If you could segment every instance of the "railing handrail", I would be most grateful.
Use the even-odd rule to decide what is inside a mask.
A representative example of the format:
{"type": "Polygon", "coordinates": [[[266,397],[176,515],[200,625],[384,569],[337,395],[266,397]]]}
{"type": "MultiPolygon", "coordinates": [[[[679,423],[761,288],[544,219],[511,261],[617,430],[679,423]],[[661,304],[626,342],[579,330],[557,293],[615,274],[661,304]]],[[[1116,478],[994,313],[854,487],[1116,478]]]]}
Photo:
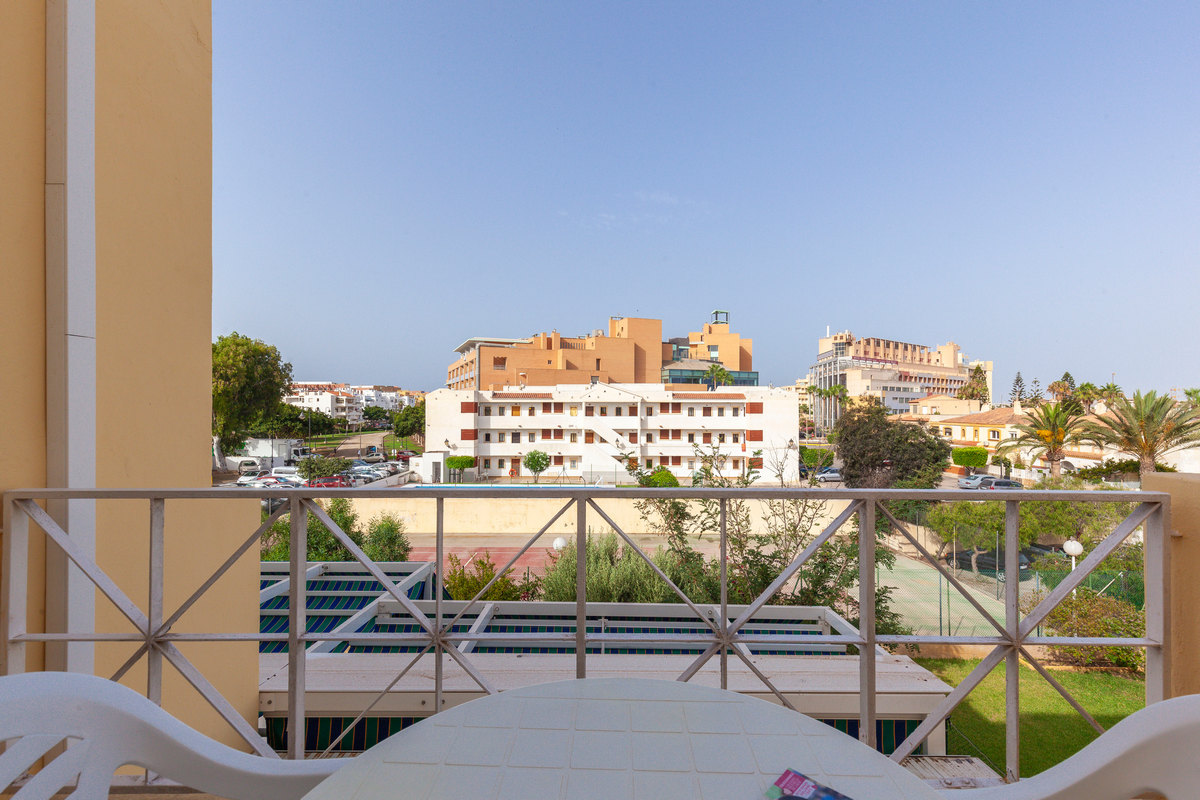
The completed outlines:
{"type": "MultiPolygon", "coordinates": [[[[647,562],[681,599],[680,616],[691,610],[710,645],[678,679],[689,680],[712,658],[720,661],[721,686],[727,683],[727,658],[737,656],[785,706],[791,703],[739,648],[755,638],[738,633],[817,549],[857,516],[860,627],[837,625],[838,632],[812,636],[811,641],[856,645],[859,649],[860,738],[873,745],[875,713],[875,656],[879,644],[962,642],[994,645],[994,649],[900,746],[893,757],[911,752],[994,667],[1006,662],[1007,778],[1016,779],[1019,754],[1018,660],[1023,657],[1099,731],[1100,727],[1029,653],[1025,645],[1062,644],[1144,647],[1147,653],[1147,702],[1163,698],[1166,591],[1165,521],[1171,496],[1165,492],[1062,490],[860,489],[812,487],[674,488],[522,485],[499,487],[308,488],[127,488],[17,489],[4,492],[5,525],[3,644],[20,650],[16,659],[10,650],[6,670],[21,671],[25,641],[145,641],[117,675],[123,675],[144,652],[152,667],[151,696],[161,691],[161,660],[168,659],[250,743],[263,752],[264,744],[252,741],[254,731],[173,644],[177,641],[287,641],[289,645],[289,727],[296,732],[303,725],[306,643],[351,638],[346,632],[308,633],[305,572],[316,562],[307,561],[305,514],[313,514],[383,588],[375,603],[395,600],[421,629],[416,633],[391,635],[398,640],[428,642],[395,681],[399,681],[426,652],[436,657],[434,710],[441,708],[442,655],[449,655],[487,692],[495,690],[454,645],[489,636],[481,632],[454,632],[450,629],[471,607],[491,602],[480,599],[487,586],[473,600],[442,603],[441,594],[445,535],[445,502],[461,499],[551,499],[566,503],[496,576],[504,574],[560,517],[569,529],[569,509],[575,505],[576,599],[576,629],[573,635],[578,677],[585,677],[588,645],[657,635],[588,633],[586,587],[586,515],[595,513],[647,562]],[[1136,503],[1135,507],[1033,611],[1023,615],[1018,606],[1019,581],[1006,581],[1004,612],[992,615],[906,529],[914,523],[896,519],[885,504],[893,500],[1004,502],[1005,571],[1013,575],[1018,566],[1020,504],[1034,502],[1136,503]],[[877,636],[874,625],[876,519],[880,514],[996,628],[996,636],[877,636]],[[692,602],[598,504],[609,499],[717,501],[719,507],[721,602],[692,602]],[[292,557],[288,563],[289,633],[179,634],[169,628],[236,561],[247,556],[262,533],[289,512],[292,557]],[[173,616],[163,622],[163,503],[174,499],[275,499],[284,501],[173,616]],[[846,501],[846,505],[754,602],[735,606],[727,602],[727,512],[729,502],[846,501]],[[315,501],[335,498],[429,500],[437,503],[434,600],[418,603],[359,549],[315,501]],[[1146,532],[1146,636],[1102,639],[1036,636],[1035,626],[1138,527],[1146,532]],[[32,520],[133,623],[139,634],[25,633],[25,583],[14,576],[28,570],[28,527],[32,520]],[[149,500],[151,523],[151,612],[144,614],[36,500],[149,500]],[[715,615],[702,613],[702,607],[717,609],[715,615]]],[[[303,737],[292,737],[291,756],[302,755],[303,737]]]]}

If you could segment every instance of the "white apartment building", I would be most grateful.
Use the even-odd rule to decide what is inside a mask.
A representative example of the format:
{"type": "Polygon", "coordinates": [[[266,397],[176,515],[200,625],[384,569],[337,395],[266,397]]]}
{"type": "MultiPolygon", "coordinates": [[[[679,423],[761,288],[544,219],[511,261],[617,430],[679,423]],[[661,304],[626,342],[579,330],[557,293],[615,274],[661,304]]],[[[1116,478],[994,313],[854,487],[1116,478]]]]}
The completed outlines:
{"type": "Polygon", "coordinates": [[[283,398],[284,402],[301,408],[316,410],[345,421],[350,424],[360,424],[363,420],[363,403],[361,397],[353,392],[347,385],[327,382],[306,381],[293,383],[287,396],[283,398]]]}
{"type": "Polygon", "coordinates": [[[400,389],[395,386],[367,385],[352,385],[347,388],[358,397],[363,408],[370,407],[377,407],[389,411],[397,411],[402,407],[400,389]]]}
{"type": "Polygon", "coordinates": [[[531,450],[541,450],[551,457],[551,466],[541,477],[610,482],[619,480],[630,457],[647,469],[666,467],[686,485],[699,466],[696,449],[716,446],[724,457],[722,472],[727,475],[743,474],[753,467],[760,468],[764,481],[797,480],[798,394],[782,388],[746,387],[716,391],[670,391],[661,384],[571,384],[490,391],[438,389],[426,396],[426,457],[432,461],[452,455],[473,455],[481,478],[515,477],[526,473],[521,460],[531,450]]]}

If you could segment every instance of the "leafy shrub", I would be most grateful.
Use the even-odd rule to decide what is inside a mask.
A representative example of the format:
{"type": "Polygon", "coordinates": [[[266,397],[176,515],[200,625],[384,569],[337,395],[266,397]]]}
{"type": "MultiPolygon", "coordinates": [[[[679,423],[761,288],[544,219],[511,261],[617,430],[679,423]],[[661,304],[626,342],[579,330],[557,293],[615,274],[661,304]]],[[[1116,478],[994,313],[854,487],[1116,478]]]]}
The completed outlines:
{"type": "Polygon", "coordinates": [[[987,465],[988,453],[987,448],[981,447],[957,447],[952,450],[951,455],[951,460],[955,465],[971,468],[981,468],[987,465]]]}
{"type": "Polygon", "coordinates": [[[340,458],[332,458],[321,456],[314,456],[300,461],[297,468],[299,475],[306,480],[337,475],[350,467],[350,459],[340,458]]]}
{"type": "Polygon", "coordinates": [[[640,485],[652,488],[678,488],[680,485],[678,480],[671,472],[668,468],[659,466],[654,471],[644,477],[644,479],[639,481],[640,485]]]}
{"type": "Polygon", "coordinates": [[[373,518],[369,524],[363,548],[371,559],[377,561],[407,561],[411,551],[411,544],[406,535],[405,523],[392,513],[385,512],[373,518]]]}
{"type": "MultiPolygon", "coordinates": [[[[1132,605],[1082,587],[1062,601],[1047,617],[1046,623],[1057,635],[1083,637],[1117,637],[1137,638],[1145,636],[1145,617],[1143,612],[1132,605]]],[[[1140,671],[1145,669],[1145,651],[1141,648],[1090,646],[1052,646],[1051,651],[1057,658],[1067,663],[1086,667],[1099,666],[1115,666],[1140,671]]]]}
{"type": "MultiPolygon", "coordinates": [[[[654,603],[681,602],[678,596],[633,549],[623,545],[614,533],[598,537],[589,535],[586,544],[587,570],[586,599],[590,602],[621,602],[654,603]]],[[[553,557],[542,580],[543,599],[550,601],[574,601],[576,597],[576,550],[573,543],[553,557]]],[[[697,596],[684,577],[679,558],[668,551],[660,549],[652,557],[656,565],[697,602],[714,602],[719,595],[715,586],[706,586],[704,596],[697,596]]]]}
{"type": "Polygon", "coordinates": [[[523,459],[522,463],[525,468],[535,476],[535,483],[540,475],[540,474],[549,468],[551,461],[550,456],[543,451],[537,450],[533,450],[526,454],[523,459]]]}
{"type": "MultiPolygon", "coordinates": [[[[448,555],[444,579],[445,590],[456,600],[471,600],[497,573],[497,568],[490,556],[490,552],[486,550],[464,563],[457,555],[448,555]]],[[[511,580],[511,568],[491,586],[481,599],[490,601],[538,599],[539,581],[527,571],[523,579],[516,581],[511,580]]]]}
{"type": "MultiPolygon", "coordinates": [[[[1103,480],[1116,480],[1126,476],[1138,476],[1140,469],[1140,462],[1136,459],[1131,458],[1121,460],[1105,459],[1100,465],[1079,469],[1075,472],[1076,476],[1084,480],[1092,481],[1103,480]]],[[[1161,462],[1155,462],[1155,472],[1177,472],[1175,468],[1161,462]]]]}
{"type": "Polygon", "coordinates": [[[471,456],[460,455],[458,456],[450,456],[445,459],[445,465],[447,469],[458,471],[475,467],[476,463],[475,457],[471,456]]]}

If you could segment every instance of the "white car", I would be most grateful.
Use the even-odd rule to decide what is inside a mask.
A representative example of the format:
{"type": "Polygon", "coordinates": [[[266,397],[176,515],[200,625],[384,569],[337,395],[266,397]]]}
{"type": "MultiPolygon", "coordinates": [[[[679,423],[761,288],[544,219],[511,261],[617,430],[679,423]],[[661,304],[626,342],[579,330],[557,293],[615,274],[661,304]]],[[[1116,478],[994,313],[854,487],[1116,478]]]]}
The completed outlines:
{"type": "Polygon", "coordinates": [[[244,486],[260,480],[265,477],[270,476],[270,472],[266,470],[258,470],[241,475],[236,482],[238,486],[244,486]]]}
{"type": "Polygon", "coordinates": [[[981,481],[990,476],[982,473],[964,477],[957,480],[957,487],[961,489],[979,489],[981,481]]]}

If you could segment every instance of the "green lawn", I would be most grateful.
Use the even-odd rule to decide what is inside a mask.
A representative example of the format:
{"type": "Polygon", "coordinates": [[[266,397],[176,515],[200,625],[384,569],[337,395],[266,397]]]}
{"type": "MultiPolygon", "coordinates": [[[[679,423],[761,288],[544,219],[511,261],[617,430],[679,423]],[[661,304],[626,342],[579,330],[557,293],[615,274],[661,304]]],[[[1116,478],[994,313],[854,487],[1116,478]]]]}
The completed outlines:
{"type": "Polygon", "coordinates": [[[393,449],[402,450],[411,450],[419,455],[423,453],[423,447],[410,437],[399,438],[390,433],[385,436],[383,443],[385,450],[389,451],[393,449]]]}
{"type": "MultiPolygon", "coordinates": [[[[1097,735],[1078,713],[1035,671],[1022,663],[1019,682],[1021,717],[1021,777],[1032,776],[1064,760],[1095,739],[1097,735]]],[[[1004,667],[1003,662],[951,713],[946,752],[979,757],[1003,775],[1005,760],[1005,727],[1004,667]]],[[[1144,706],[1144,681],[1141,677],[1057,669],[1050,674],[1106,729],[1144,706]]],[[[918,663],[952,686],[958,685],[980,661],[916,658],[918,663]]]]}

